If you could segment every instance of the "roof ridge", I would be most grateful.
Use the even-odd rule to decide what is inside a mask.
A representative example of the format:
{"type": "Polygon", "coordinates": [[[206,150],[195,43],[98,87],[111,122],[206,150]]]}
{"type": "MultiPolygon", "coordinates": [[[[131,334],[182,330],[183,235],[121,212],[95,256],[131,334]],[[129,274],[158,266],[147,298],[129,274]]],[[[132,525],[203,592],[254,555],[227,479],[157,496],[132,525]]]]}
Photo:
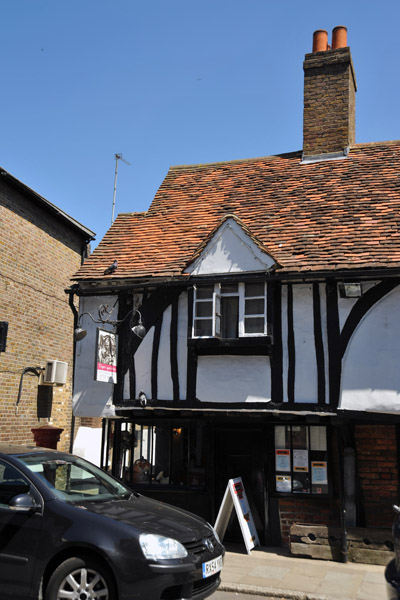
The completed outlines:
{"type": "MultiPolygon", "coordinates": [[[[204,168],[215,166],[219,166],[236,164],[251,163],[255,161],[262,161],[268,159],[298,157],[302,158],[302,150],[297,150],[295,151],[287,152],[270,155],[261,156],[249,158],[235,159],[231,160],[189,164],[173,165],[169,167],[169,172],[183,170],[191,168],[195,169],[204,168]]],[[[380,141],[355,143],[350,146],[350,150],[360,147],[364,147],[382,145],[392,145],[399,144],[400,140],[384,140],[380,141]]]]}
{"type": "Polygon", "coordinates": [[[229,160],[225,161],[219,161],[207,163],[186,164],[180,165],[173,165],[169,167],[169,172],[174,170],[178,170],[192,168],[198,168],[214,166],[219,166],[237,164],[248,163],[260,160],[261,161],[266,159],[302,156],[302,150],[298,150],[292,152],[282,153],[274,155],[269,155],[258,157],[238,159],[229,160]]]}
{"type": "Polygon", "coordinates": [[[398,144],[400,143],[400,139],[397,139],[393,140],[387,140],[370,142],[366,142],[356,143],[350,146],[350,152],[353,148],[358,147],[366,147],[370,146],[387,145],[393,145],[398,144]]]}
{"type": "Polygon", "coordinates": [[[117,218],[120,216],[125,216],[142,215],[146,215],[147,213],[147,211],[132,211],[128,212],[119,212],[116,218],[117,218]]]}

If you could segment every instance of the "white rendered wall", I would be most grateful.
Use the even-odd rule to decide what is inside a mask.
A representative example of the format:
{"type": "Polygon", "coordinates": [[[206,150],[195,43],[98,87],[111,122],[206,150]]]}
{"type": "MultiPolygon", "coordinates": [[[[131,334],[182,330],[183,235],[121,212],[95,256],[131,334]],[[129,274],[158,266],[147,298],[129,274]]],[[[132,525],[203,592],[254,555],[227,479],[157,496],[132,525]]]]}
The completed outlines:
{"type": "Polygon", "coordinates": [[[308,285],[293,285],[293,319],[295,350],[295,402],[314,403],[318,402],[317,391],[317,367],[315,343],[314,328],[313,303],[313,295],[312,286],[308,285]]]}
{"type": "MultiPolygon", "coordinates": [[[[134,356],[135,371],[136,379],[136,396],[137,398],[141,390],[146,394],[147,398],[151,398],[151,377],[152,353],[154,334],[154,326],[147,333],[145,337],[140,344],[134,356]]],[[[129,399],[129,393],[127,388],[125,391],[126,394],[125,399],[129,399]]]]}
{"type": "Polygon", "coordinates": [[[157,379],[158,381],[158,397],[162,399],[173,399],[173,386],[171,374],[170,340],[171,311],[171,307],[169,307],[164,311],[161,332],[158,359],[157,379]]]}
{"type": "Polygon", "coordinates": [[[99,466],[100,466],[101,450],[102,428],[79,427],[74,442],[73,449],[73,453],[99,466]]]}
{"type": "Polygon", "coordinates": [[[271,398],[271,388],[270,365],[269,357],[263,356],[198,356],[197,383],[197,398],[203,402],[217,402],[224,403],[269,402],[271,398]]]}
{"type": "Polygon", "coordinates": [[[188,320],[188,313],[187,309],[188,303],[187,293],[182,293],[180,296],[178,306],[178,358],[179,380],[180,399],[183,400],[186,398],[187,374],[187,342],[188,320]]]}
{"type": "MultiPolygon", "coordinates": [[[[82,316],[81,326],[88,331],[86,337],[76,343],[76,354],[73,404],[73,415],[82,417],[114,416],[115,412],[112,402],[113,388],[113,383],[94,381],[96,353],[96,330],[100,325],[93,323],[89,316],[82,316]]],[[[98,307],[102,304],[113,306],[116,298],[101,296],[99,297],[80,297],[80,313],[89,312],[94,318],[98,318],[98,307]]],[[[114,310],[112,318],[117,318],[118,305],[114,310]]],[[[101,325],[102,329],[114,330],[112,327],[101,325]]]]}
{"type": "Polygon", "coordinates": [[[339,407],[348,410],[363,410],[375,412],[400,413],[400,321],[398,317],[398,312],[400,301],[400,291],[396,288],[371,309],[364,318],[353,335],[344,357],[342,369],[342,389],[339,407]]]}
{"type": "MultiPolygon", "coordinates": [[[[342,389],[339,407],[345,410],[363,410],[392,413],[400,413],[400,320],[396,318],[400,301],[400,291],[394,290],[368,312],[354,333],[344,356],[342,368],[342,389]]],[[[271,398],[271,378],[269,357],[255,356],[200,356],[198,360],[197,387],[197,397],[203,402],[248,402],[253,401],[268,402],[271,398]]],[[[314,336],[312,287],[305,284],[293,285],[293,320],[295,351],[295,402],[317,402],[317,367],[314,336]]],[[[113,384],[94,381],[94,374],[96,335],[96,325],[85,315],[81,324],[88,332],[87,336],[76,344],[76,357],[73,411],[75,416],[115,416],[112,402],[113,384]]],[[[170,337],[171,309],[167,308],[164,315],[160,341],[157,375],[158,379],[158,399],[163,400],[173,400],[173,391],[170,361],[170,337]]],[[[135,355],[136,385],[136,398],[142,389],[147,397],[151,399],[151,366],[154,332],[152,327],[140,345],[135,355]]],[[[182,293],[179,299],[178,318],[178,370],[180,399],[184,400],[186,396],[187,362],[187,293],[182,293]]],[[[287,295],[285,285],[282,291],[282,332],[284,400],[287,400],[287,381],[289,365],[287,347],[288,336],[287,315],[287,295]]],[[[320,284],[322,330],[325,364],[326,396],[328,400],[328,367],[325,284],[320,284]]],[[[116,297],[81,297],[81,312],[89,312],[96,317],[99,305],[106,303],[112,306],[116,297]]],[[[356,300],[339,298],[339,321],[342,328],[356,300]]],[[[129,399],[129,373],[124,376],[124,398],[129,399]]]]}
{"type": "MultiPolygon", "coordinates": [[[[171,317],[171,307],[167,307],[163,315],[158,356],[157,377],[157,395],[159,400],[173,400],[173,386],[171,368],[171,348],[170,339],[171,317]]],[[[179,298],[178,308],[177,354],[179,386],[179,399],[186,399],[187,362],[187,328],[188,324],[187,293],[182,293],[179,298]]],[[[148,398],[152,398],[151,381],[152,349],[153,349],[154,327],[152,327],[146,335],[135,354],[136,392],[136,398],[142,389],[148,398]]],[[[129,399],[129,375],[127,374],[125,379],[124,394],[125,399],[129,399]]]]}
{"type": "MultiPolygon", "coordinates": [[[[315,339],[313,287],[309,284],[294,284],[292,288],[293,292],[293,328],[295,359],[295,402],[308,403],[316,403],[318,399],[318,378],[315,339]]],[[[329,403],[329,362],[327,333],[326,284],[319,284],[320,312],[325,382],[325,393],[326,403],[329,403]]],[[[289,371],[288,340],[289,335],[287,305],[287,286],[282,286],[282,353],[283,375],[283,395],[284,401],[288,400],[287,391],[287,383],[289,371]]],[[[357,299],[338,298],[339,322],[341,329],[357,299]]]]}

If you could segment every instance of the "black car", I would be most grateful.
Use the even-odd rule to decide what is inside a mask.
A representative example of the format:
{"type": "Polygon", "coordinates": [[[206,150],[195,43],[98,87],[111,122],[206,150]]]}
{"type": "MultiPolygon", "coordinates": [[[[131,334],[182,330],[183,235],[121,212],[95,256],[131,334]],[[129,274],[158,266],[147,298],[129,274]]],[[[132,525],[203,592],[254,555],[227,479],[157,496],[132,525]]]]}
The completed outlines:
{"type": "Polygon", "coordinates": [[[385,573],[387,592],[387,598],[390,600],[400,600],[400,507],[395,505],[394,504],[393,508],[397,514],[393,524],[393,528],[392,528],[394,540],[394,544],[395,558],[390,561],[386,567],[385,573]]]}
{"type": "Polygon", "coordinates": [[[93,600],[159,600],[202,599],[212,594],[219,585],[224,549],[212,527],[201,518],[176,508],[145,497],[131,490],[100,469],[79,457],[45,448],[0,446],[0,600],[93,600]]]}

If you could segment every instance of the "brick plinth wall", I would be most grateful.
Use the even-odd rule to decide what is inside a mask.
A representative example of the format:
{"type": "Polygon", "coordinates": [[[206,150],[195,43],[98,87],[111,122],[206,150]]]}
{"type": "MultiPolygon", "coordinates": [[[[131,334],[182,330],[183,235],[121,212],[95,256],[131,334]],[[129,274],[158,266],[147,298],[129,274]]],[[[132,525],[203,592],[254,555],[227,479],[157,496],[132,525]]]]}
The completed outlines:
{"type": "Polygon", "coordinates": [[[294,497],[292,498],[280,498],[279,503],[282,543],[283,546],[288,546],[289,542],[289,532],[290,526],[294,523],[314,524],[318,525],[322,524],[334,527],[340,527],[340,508],[338,500],[334,499],[302,498],[294,497]]]}
{"type": "MultiPolygon", "coordinates": [[[[355,425],[354,432],[356,450],[358,479],[360,492],[358,521],[360,526],[378,528],[388,528],[392,526],[394,516],[392,505],[399,503],[399,482],[397,452],[397,441],[396,426],[392,425],[355,425]]],[[[333,527],[340,527],[340,504],[338,494],[338,464],[335,435],[330,440],[332,445],[331,458],[331,463],[333,479],[333,498],[327,499],[322,498],[293,496],[279,499],[279,505],[282,541],[283,545],[288,545],[288,538],[290,526],[294,523],[321,524],[333,527]]]]}
{"type": "Polygon", "coordinates": [[[392,505],[398,503],[399,480],[398,473],[396,427],[391,425],[355,425],[355,435],[359,481],[362,494],[362,501],[364,512],[365,526],[376,527],[391,527],[393,520],[393,514],[392,505]]]}
{"type": "Polygon", "coordinates": [[[279,499],[279,505],[282,545],[288,546],[289,542],[289,531],[290,527],[293,523],[316,524],[318,525],[323,524],[334,527],[340,527],[341,518],[339,497],[339,485],[338,480],[339,464],[337,444],[337,437],[335,431],[331,429],[331,435],[328,436],[328,442],[330,449],[330,475],[331,479],[330,483],[332,491],[332,498],[321,498],[317,496],[301,495],[294,495],[290,497],[283,497],[279,499]]]}

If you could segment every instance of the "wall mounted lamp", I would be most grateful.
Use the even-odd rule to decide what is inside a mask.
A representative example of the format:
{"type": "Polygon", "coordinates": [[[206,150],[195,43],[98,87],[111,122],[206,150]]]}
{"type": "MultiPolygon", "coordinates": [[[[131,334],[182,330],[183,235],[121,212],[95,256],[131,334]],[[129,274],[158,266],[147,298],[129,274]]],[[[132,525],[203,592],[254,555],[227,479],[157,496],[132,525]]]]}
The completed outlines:
{"type": "Polygon", "coordinates": [[[98,319],[95,319],[90,312],[85,312],[81,313],[78,319],[77,327],[74,331],[74,337],[75,341],[80,341],[87,335],[87,331],[81,327],[81,320],[84,315],[88,315],[93,322],[99,324],[108,324],[116,327],[123,322],[130,316],[138,313],[139,317],[138,323],[131,328],[132,332],[142,340],[146,334],[146,329],[144,326],[141,314],[137,309],[130,310],[122,320],[111,320],[110,317],[113,309],[110,310],[108,305],[104,304],[98,308],[98,319]]]}
{"type": "Polygon", "coordinates": [[[145,393],[141,390],[139,394],[139,398],[140,406],[143,408],[145,408],[147,404],[147,397],[145,393]]]}
{"type": "Polygon", "coordinates": [[[339,288],[340,296],[344,298],[355,298],[360,297],[363,295],[361,283],[345,282],[339,284],[339,288]]]}

